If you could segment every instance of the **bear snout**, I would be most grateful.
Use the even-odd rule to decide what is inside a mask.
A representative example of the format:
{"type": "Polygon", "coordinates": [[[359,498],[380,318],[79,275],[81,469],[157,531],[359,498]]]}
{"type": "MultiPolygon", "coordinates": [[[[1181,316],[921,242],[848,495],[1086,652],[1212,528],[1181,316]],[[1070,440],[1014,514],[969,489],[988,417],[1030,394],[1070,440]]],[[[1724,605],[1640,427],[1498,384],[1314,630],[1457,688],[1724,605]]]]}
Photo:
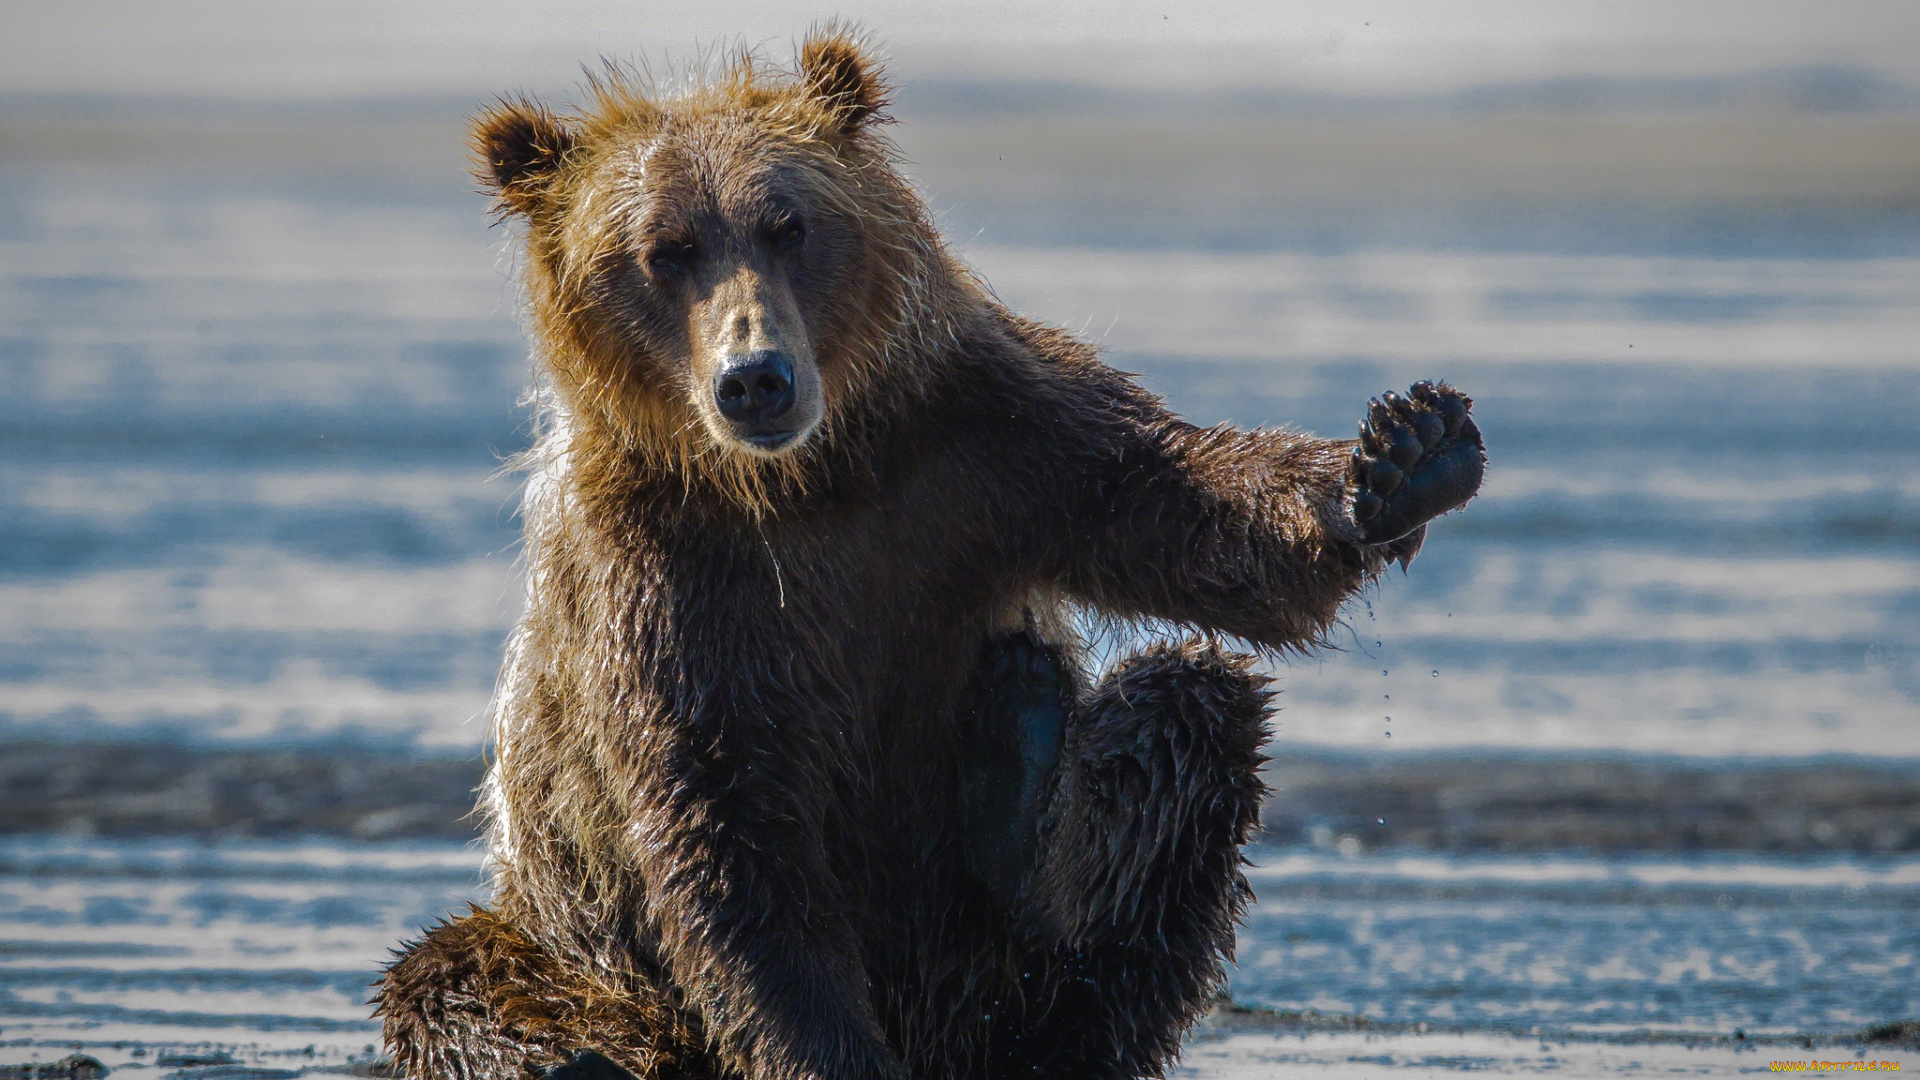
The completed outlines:
{"type": "Polygon", "coordinates": [[[772,449],[792,438],[795,432],[791,424],[784,422],[796,402],[794,363],[780,350],[763,349],[728,355],[713,379],[714,405],[741,439],[762,448],[772,449]]]}

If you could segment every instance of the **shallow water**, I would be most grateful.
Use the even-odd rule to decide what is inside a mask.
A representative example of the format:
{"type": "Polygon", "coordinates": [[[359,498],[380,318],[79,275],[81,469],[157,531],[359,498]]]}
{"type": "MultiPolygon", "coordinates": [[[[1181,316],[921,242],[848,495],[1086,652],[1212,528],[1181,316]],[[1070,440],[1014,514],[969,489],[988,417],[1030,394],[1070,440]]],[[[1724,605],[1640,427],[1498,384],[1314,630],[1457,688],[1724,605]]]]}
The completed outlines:
{"type": "MultiPolygon", "coordinates": [[[[1837,1033],[1920,1012],[1920,861],[1616,860],[1344,856],[1287,849],[1257,851],[1250,875],[1259,898],[1241,935],[1232,992],[1240,1004],[1341,1013],[1498,1039],[1539,1027],[1558,1039],[1626,1031],[1774,1034],[1837,1033]]],[[[11,838],[0,841],[0,1044],[8,1059],[53,1058],[77,1042],[111,1066],[150,1063],[165,1049],[212,1043],[244,1059],[294,1068],[339,1065],[368,1055],[378,1036],[365,1004],[370,983],[391,947],[424,925],[485,895],[476,851],[452,844],[210,843],[11,838]]]]}
{"type": "MultiPolygon", "coordinates": [[[[962,248],[1012,306],[1084,331],[1191,417],[1349,434],[1369,395],[1427,376],[1449,377],[1476,397],[1494,468],[1471,510],[1436,524],[1420,562],[1350,609],[1341,652],[1287,664],[1281,740],[1382,749],[1472,746],[1774,756],[1842,753],[1920,757],[1920,396],[1920,251],[1908,218],[1890,210],[1877,240],[1835,252],[1809,241],[1728,257],[1651,232],[1625,247],[1477,231],[1459,223],[1399,246],[1365,231],[1186,249],[1085,223],[1017,246],[989,200],[960,211],[962,248]]],[[[0,195],[0,508],[0,735],[165,732],[191,739],[350,738],[471,747],[517,598],[512,478],[488,480],[526,437],[515,401],[529,374],[503,240],[457,177],[186,176],[83,163],[9,170],[0,195]]]]}
{"type": "Polygon", "coordinates": [[[370,1054],[379,1037],[366,1003],[371,983],[389,949],[470,897],[483,896],[477,854],[460,845],[402,844],[363,846],[332,843],[218,844],[11,839],[0,844],[0,1043],[36,1047],[125,1045],[100,1057],[110,1065],[140,1062],[133,1049],[209,1043],[298,1058],[312,1045],[321,1065],[370,1054]]]}
{"type": "Polygon", "coordinates": [[[1331,1033],[1289,1036],[1250,1034],[1195,1038],[1183,1051],[1181,1065],[1168,1074],[1186,1080],[1266,1080],[1277,1075],[1304,1074],[1336,1080],[1362,1080],[1387,1074],[1399,1077],[1453,1076],[1463,1073],[1506,1076],[1606,1077],[1651,1075],[1730,1076],[1784,1071],[1817,1062],[1821,1072],[1860,1069],[1864,1071],[1909,1071],[1920,1063],[1920,1053],[1883,1049],[1866,1051],[1736,1044],[1706,1046],[1640,1042],[1598,1042],[1522,1039],[1472,1033],[1331,1033]]]}
{"type": "MultiPolygon", "coordinates": [[[[979,196],[926,178],[964,251],[1013,307],[1082,331],[1194,419],[1350,432],[1368,396],[1422,377],[1446,376],[1475,396],[1495,468],[1472,510],[1437,524],[1418,563],[1350,608],[1338,651],[1285,664],[1280,740],[1378,751],[1470,747],[1780,758],[1850,754],[1920,760],[1920,233],[1911,214],[1689,211],[1677,224],[1643,208],[1246,222],[1202,208],[1115,210],[1116,187],[1079,206],[1034,203],[1017,180],[979,196]]],[[[504,247],[454,165],[387,176],[362,163],[197,171],[90,152],[0,172],[0,506],[0,738],[156,736],[188,742],[325,740],[470,751],[518,597],[512,479],[489,479],[526,438],[517,399],[529,374],[504,247]]],[[[1229,1036],[1192,1045],[1188,1067],[1216,1077],[1309,1068],[1329,1074],[1764,1070],[1756,1055],[1513,1039],[1514,1032],[1823,1032],[1920,1014],[1920,876],[1913,861],[1418,858],[1289,850],[1263,853],[1233,989],[1243,1003],[1462,1029],[1449,1035],[1229,1036]]],[[[76,1042],[117,1068],[155,1066],[161,1047],[216,1043],[269,1068],[335,1067],[373,1052],[366,987],[391,945],[484,891],[476,852],[454,845],[12,839],[0,853],[0,1060],[57,1057],[76,1042]]]]}
{"type": "Polygon", "coordinates": [[[1658,860],[1355,858],[1318,854],[1268,854],[1250,874],[1260,900],[1241,935],[1235,1000],[1417,1024],[1578,1031],[1675,1031],[1791,1034],[1857,1028],[1920,1010],[1920,863],[1832,861],[1797,863],[1750,859],[1658,860]]]}

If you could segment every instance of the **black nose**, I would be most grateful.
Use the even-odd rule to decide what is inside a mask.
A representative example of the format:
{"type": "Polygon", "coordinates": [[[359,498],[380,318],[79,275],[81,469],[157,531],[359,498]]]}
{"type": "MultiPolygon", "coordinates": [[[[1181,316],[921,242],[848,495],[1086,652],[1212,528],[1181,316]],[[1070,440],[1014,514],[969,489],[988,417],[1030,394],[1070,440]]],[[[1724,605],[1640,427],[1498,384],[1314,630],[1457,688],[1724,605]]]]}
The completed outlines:
{"type": "Polygon", "coordinates": [[[714,397],[721,415],[736,424],[758,426],[777,419],[789,411],[795,402],[792,362],[782,352],[775,350],[760,350],[749,353],[729,356],[714,379],[714,397]]]}

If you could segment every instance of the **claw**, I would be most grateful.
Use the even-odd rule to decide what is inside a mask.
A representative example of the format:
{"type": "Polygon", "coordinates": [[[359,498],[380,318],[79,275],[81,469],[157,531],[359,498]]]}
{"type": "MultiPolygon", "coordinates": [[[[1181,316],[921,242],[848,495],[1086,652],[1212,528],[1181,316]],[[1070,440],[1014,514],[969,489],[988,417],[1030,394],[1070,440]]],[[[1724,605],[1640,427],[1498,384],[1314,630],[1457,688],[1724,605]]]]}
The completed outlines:
{"type": "Polygon", "coordinates": [[[1403,472],[1390,461],[1377,458],[1370,466],[1367,473],[1367,487],[1374,493],[1380,496],[1389,495],[1397,488],[1403,477],[1403,472]]]}
{"type": "Polygon", "coordinates": [[[1410,390],[1410,396],[1417,401],[1431,405],[1439,395],[1434,384],[1430,381],[1424,380],[1414,383],[1410,390]]]}
{"type": "Polygon", "coordinates": [[[1353,515],[1356,522],[1364,523],[1376,517],[1384,507],[1384,503],[1379,497],[1367,492],[1363,492],[1355,496],[1353,503],[1353,515]]]}
{"type": "Polygon", "coordinates": [[[1422,525],[1398,540],[1391,543],[1387,549],[1388,556],[1399,563],[1403,571],[1407,570],[1422,546],[1427,526],[1422,525]]]}
{"type": "Polygon", "coordinates": [[[1457,434],[1468,415],[1470,404],[1462,395],[1440,395],[1435,405],[1444,422],[1446,435],[1451,436],[1457,434]]]}
{"type": "Polygon", "coordinates": [[[1417,410],[1412,402],[1393,392],[1389,391],[1382,395],[1383,403],[1388,406],[1396,420],[1401,423],[1408,423],[1415,414],[1417,410]]]}
{"type": "Polygon", "coordinates": [[[1376,398],[1369,401],[1368,412],[1368,419],[1373,428],[1384,435],[1395,424],[1392,409],[1380,399],[1376,398]]]}
{"type": "Polygon", "coordinates": [[[1366,455],[1374,457],[1380,456],[1385,450],[1379,437],[1374,430],[1365,420],[1358,425],[1358,438],[1361,445],[1360,448],[1366,455]]]}
{"type": "Polygon", "coordinates": [[[1387,455],[1393,463],[1403,470],[1408,470],[1419,460],[1424,451],[1419,438],[1409,427],[1398,427],[1393,430],[1391,437],[1391,444],[1387,455]]]}

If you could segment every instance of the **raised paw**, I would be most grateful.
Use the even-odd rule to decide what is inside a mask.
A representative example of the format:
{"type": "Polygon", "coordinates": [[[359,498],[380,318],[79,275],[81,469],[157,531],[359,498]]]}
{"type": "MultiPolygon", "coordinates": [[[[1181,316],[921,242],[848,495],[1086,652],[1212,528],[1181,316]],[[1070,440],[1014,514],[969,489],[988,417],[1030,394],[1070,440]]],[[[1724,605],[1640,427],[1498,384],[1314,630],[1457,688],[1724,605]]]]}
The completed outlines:
{"type": "Polygon", "coordinates": [[[964,789],[967,812],[965,847],[974,872],[1004,902],[1010,902],[1037,849],[1039,819],[1064,740],[1072,689],[1059,654],[1031,633],[1023,632],[989,642],[984,651],[967,704],[964,789]]]}
{"type": "MultiPolygon", "coordinates": [[[[1481,434],[1470,413],[1472,400],[1444,383],[1420,382],[1411,387],[1408,398],[1389,392],[1370,402],[1368,419],[1360,424],[1358,445],[1353,449],[1349,473],[1352,514],[1367,544],[1387,544],[1406,538],[1432,519],[1463,505],[1479,490],[1487,463],[1481,434]]],[[[1411,551],[1394,551],[1396,557],[1411,558],[1411,551]]]]}
{"type": "Polygon", "coordinates": [[[565,1062],[545,1068],[538,1073],[540,1080],[635,1080],[631,1073],[604,1056],[592,1050],[579,1050],[565,1062]]]}

